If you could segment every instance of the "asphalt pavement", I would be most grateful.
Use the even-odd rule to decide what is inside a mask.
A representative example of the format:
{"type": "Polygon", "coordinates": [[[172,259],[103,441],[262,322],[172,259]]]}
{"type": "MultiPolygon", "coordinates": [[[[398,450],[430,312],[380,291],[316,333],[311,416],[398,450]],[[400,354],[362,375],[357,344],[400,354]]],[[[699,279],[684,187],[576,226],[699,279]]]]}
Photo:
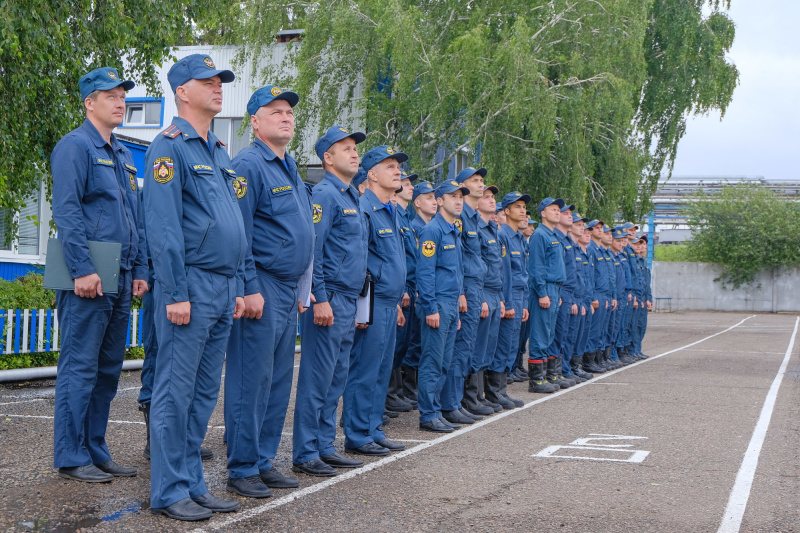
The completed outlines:
{"type": "MultiPolygon", "coordinates": [[[[54,381],[0,385],[0,530],[5,531],[173,531],[519,531],[552,530],[568,532],[800,532],[800,407],[800,367],[797,344],[792,346],[799,322],[796,315],[752,315],[737,313],[652,313],[644,348],[651,358],[552,395],[530,394],[525,383],[509,386],[510,394],[527,402],[523,408],[503,412],[444,436],[418,431],[418,412],[403,413],[386,427],[388,437],[405,443],[408,450],[385,458],[367,459],[365,466],[328,479],[299,475],[300,489],[274,490],[271,498],[259,500],[239,498],[242,510],[196,523],[175,522],[149,513],[149,463],[141,455],[145,443],[144,424],[136,405],[140,373],[124,372],[112,407],[107,439],[115,461],[140,468],[138,478],[118,478],[109,484],[84,484],[59,478],[52,466],[54,381]]],[[[207,485],[216,496],[235,497],[227,492],[221,394],[204,443],[216,453],[214,459],[204,463],[207,485]]],[[[291,475],[292,402],[276,466],[291,475]]]]}

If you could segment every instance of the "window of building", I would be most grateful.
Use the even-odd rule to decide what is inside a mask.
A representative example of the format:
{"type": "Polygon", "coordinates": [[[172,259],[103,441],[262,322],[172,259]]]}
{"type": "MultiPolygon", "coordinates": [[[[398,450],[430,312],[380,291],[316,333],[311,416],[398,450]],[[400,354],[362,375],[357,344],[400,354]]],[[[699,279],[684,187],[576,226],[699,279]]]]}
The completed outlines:
{"type": "Polygon", "coordinates": [[[0,209],[0,253],[6,257],[18,255],[38,256],[40,252],[40,229],[38,224],[39,218],[39,192],[37,195],[27,200],[26,205],[17,212],[14,217],[18,225],[17,232],[7,243],[7,235],[11,228],[5,223],[5,219],[8,209],[0,209]]]}
{"type": "Polygon", "coordinates": [[[128,98],[126,101],[126,109],[123,123],[121,127],[135,127],[158,128],[162,126],[163,122],[163,103],[162,99],[152,98],[128,98]]]}
{"type": "Polygon", "coordinates": [[[249,123],[242,132],[242,118],[213,118],[211,125],[211,130],[227,147],[231,159],[240,151],[251,144],[251,128],[249,123]]]}

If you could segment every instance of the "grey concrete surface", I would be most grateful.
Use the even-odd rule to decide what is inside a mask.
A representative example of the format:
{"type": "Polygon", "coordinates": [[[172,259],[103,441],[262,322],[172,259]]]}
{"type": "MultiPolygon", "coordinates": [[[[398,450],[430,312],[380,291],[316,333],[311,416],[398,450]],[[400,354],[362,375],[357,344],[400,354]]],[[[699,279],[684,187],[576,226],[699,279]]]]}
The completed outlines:
{"type": "MultiPolygon", "coordinates": [[[[388,437],[404,441],[409,449],[404,454],[368,460],[368,468],[327,480],[300,475],[301,489],[275,490],[272,499],[256,500],[240,499],[242,511],[193,524],[179,523],[149,514],[149,463],[140,455],[146,437],[136,405],[139,372],[125,372],[112,407],[108,441],[115,460],[140,467],[140,476],[101,485],[86,485],[58,478],[52,466],[53,383],[31,383],[0,387],[0,437],[4,449],[0,461],[0,531],[75,531],[86,527],[94,531],[341,531],[519,531],[552,530],[576,532],[716,531],[768,390],[786,353],[796,316],[729,313],[652,314],[645,350],[656,357],[551,396],[529,394],[524,383],[508,387],[512,395],[526,401],[526,407],[490,417],[480,424],[444,437],[418,431],[417,412],[404,413],[387,427],[388,437]],[[555,455],[585,456],[600,460],[627,456],[607,443],[650,452],[640,463],[535,456],[550,446],[566,446],[593,434],[647,437],[635,440],[593,441],[601,449],[561,448],[555,455]],[[688,345],[742,322],[738,327],[692,346],[688,345]]],[[[800,480],[798,402],[800,395],[800,365],[796,347],[780,390],[740,531],[800,531],[800,480]]],[[[206,442],[217,456],[203,465],[211,492],[226,497],[221,401],[212,418],[206,442]]],[[[291,472],[290,440],[287,434],[279,452],[278,469],[291,472]]],[[[291,416],[284,430],[291,433],[291,416]]]]}
{"type": "Polygon", "coordinates": [[[800,270],[771,270],[759,274],[753,284],[739,289],[726,288],[713,280],[721,275],[722,269],[719,265],[710,263],[670,262],[657,262],[653,263],[652,283],[653,297],[658,298],[671,298],[671,301],[656,301],[657,310],[688,311],[717,311],[728,312],[732,311],[755,312],[793,312],[800,311],[800,300],[796,289],[800,284],[800,270]]]}

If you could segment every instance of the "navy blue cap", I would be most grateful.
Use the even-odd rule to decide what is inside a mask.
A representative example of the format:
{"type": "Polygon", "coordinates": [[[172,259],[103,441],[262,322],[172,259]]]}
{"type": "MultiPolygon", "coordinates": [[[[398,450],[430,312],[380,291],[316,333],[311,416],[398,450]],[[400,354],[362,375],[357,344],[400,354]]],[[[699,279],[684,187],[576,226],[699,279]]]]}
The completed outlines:
{"type": "Polygon", "coordinates": [[[464,196],[470,194],[470,190],[466,187],[462,187],[459,183],[454,180],[448,180],[439,185],[435,190],[435,195],[437,199],[445,194],[453,193],[460,190],[464,196]]]}
{"type": "Polygon", "coordinates": [[[419,195],[424,194],[431,193],[435,192],[432,182],[424,181],[415,185],[413,192],[412,201],[416,199],[419,195]]]}
{"type": "Polygon", "coordinates": [[[565,207],[565,203],[562,199],[558,198],[547,197],[540,202],[537,213],[541,213],[544,209],[550,205],[554,204],[554,203],[558,205],[561,210],[565,207]]]}
{"type": "Polygon", "coordinates": [[[613,237],[614,239],[618,239],[627,238],[628,236],[627,232],[624,227],[618,227],[613,229],[613,237]]]}
{"type": "Polygon", "coordinates": [[[621,227],[625,229],[635,228],[637,229],[640,227],[628,221],[626,221],[621,227]]]}
{"type": "Polygon", "coordinates": [[[402,163],[408,160],[407,154],[395,150],[392,146],[386,145],[382,145],[373,148],[366,152],[362,159],[362,166],[367,170],[369,170],[377,164],[386,159],[393,158],[399,163],[402,163]]]}
{"type": "Polygon", "coordinates": [[[177,88],[182,85],[193,79],[207,79],[218,75],[222,83],[228,83],[235,80],[235,74],[229,70],[217,70],[211,57],[205,54],[192,54],[181,59],[172,66],[168,72],[168,81],[174,94],[177,88]]]}
{"type": "Polygon", "coordinates": [[[538,225],[538,222],[535,221],[530,218],[528,218],[528,224],[531,225],[538,225]]]}
{"type": "MultiPolygon", "coordinates": [[[[330,127],[324,135],[318,139],[315,145],[315,150],[320,160],[323,160],[323,154],[334,144],[346,138],[352,138],[357,145],[366,139],[366,135],[361,132],[352,132],[341,126],[335,125],[330,127]]],[[[364,169],[369,170],[365,165],[364,169]]]]}
{"type": "Polygon", "coordinates": [[[603,232],[609,232],[613,231],[613,227],[609,225],[605,225],[607,226],[604,226],[603,232]]]}
{"type": "Polygon", "coordinates": [[[484,191],[489,190],[491,190],[494,196],[495,195],[499,193],[499,188],[495,185],[489,185],[484,187],[484,191]]]}
{"type": "Polygon", "coordinates": [[[401,181],[404,179],[409,179],[412,184],[419,177],[418,174],[413,173],[409,174],[407,171],[403,170],[402,172],[401,170],[401,181]]]}
{"type": "Polygon", "coordinates": [[[128,91],[135,87],[135,82],[128,80],[120,80],[116,69],[109,67],[103,67],[94,70],[86,74],[79,79],[79,84],[82,100],[85,100],[92,91],[99,90],[103,91],[122,86],[125,91],[128,91]]]}
{"type": "Polygon", "coordinates": [[[561,207],[561,211],[563,212],[569,209],[569,210],[574,212],[575,210],[575,205],[573,204],[565,204],[565,205],[561,207]]]}
{"type": "Polygon", "coordinates": [[[589,219],[584,217],[582,217],[577,213],[573,212],[572,217],[572,219],[573,223],[578,221],[582,221],[585,223],[589,223],[589,219]]]}
{"type": "Polygon", "coordinates": [[[527,194],[523,194],[517,191],[512,191],[503,198],[501,202],[502,209],[504,209],[515,202],[519,201],[523,201],[527,204],[531,201],[531,197],[527,194]]]}
{"type": "Polygon", "coordinates": [[[496,212],[499,213],[504,210],[503,209],[502,204],[496,204],[496,212]]]}
{"type": "Polygon", "coordinates": [[[255,91],[251,96],[247,105],[247,111],[250,115],[254,115],[260,107],[267,105],[275,100],[284,100],[288,102],[291,107],[296,106],[299,101],[299,97],[296,93],[289,91],[283,91],[280,87],[273,85],[268,85],[255,91]]]}
{"type": "Polygon", "coordinates": [[[593,228],[598,225],[604,225],[604,223],[602,221],[595,219],[588,223],[587,228],[589,229],[593,228]]]}
{"type": "Polygon", "coordinates": [[[455,179],[459,183],[463,183],[467,179],[476,174],[482,176],[480,177],[485,177],[487,173],[487,169],[483,168],[476,169],[472,167],[468,167],[459,172],[455,179]]]}
{"type": "Polygon", "coordinates": [[[360,184],[364,182],[367,178],[367,171],[360,167],[357,173],[353,178],[351,182],[354,187],[358,188],[360,184]]]}

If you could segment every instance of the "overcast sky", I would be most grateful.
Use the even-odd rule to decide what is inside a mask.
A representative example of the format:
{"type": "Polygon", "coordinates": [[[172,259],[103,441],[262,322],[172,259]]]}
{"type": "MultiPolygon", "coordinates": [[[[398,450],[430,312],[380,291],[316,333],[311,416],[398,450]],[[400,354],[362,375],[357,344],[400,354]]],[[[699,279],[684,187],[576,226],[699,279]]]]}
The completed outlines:
{"type": "Polygon", "coordinates": [[[679,145],[673,176],[761,176],[771,179],[800,179],[800,123],[800,12],[800,0],[732,0],[729,15],[736,26],[736,37],[729,56],[739,69],[740,83],[733,95],[733,99],[721,123],[719,113],[689,119],[686,133],[679,145]]]}

